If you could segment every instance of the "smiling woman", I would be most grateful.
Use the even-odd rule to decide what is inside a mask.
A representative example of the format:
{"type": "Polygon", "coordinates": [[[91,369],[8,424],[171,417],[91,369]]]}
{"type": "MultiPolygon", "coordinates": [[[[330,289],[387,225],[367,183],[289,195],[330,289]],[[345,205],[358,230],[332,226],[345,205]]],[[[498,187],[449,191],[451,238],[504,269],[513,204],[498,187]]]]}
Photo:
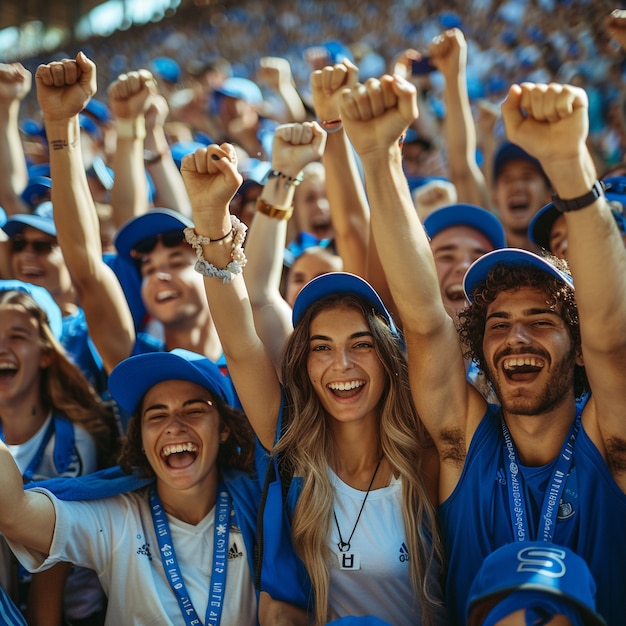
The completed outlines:
{"type": "Polygon", "coordinates": [[[0,465],[2,469],[0,528],[24,566],[41,572],[60,560],[82,565],[97,571],[109,598],[105,624],[140,623],[180,624],[209,623],[236,626],[257,625],[257,599],[253,583],[253,546],[260,487],[249,475],[255,456],[255,437],[243,414],[235,408],[237,400],[230,382],[210,360],[198,354],[179,349],[168,352],[137,355],[121,362],[110,374],[110,392],[122,408],[132,414],[122,453],[120,483],[131,480],[133,491],[111,495],[110,484],[93,482],[108,491],[90,500],[67,501],[57,498],[50,490],[34,488],[25,493],[11,460],[0,446],[0,465]],[[25,526],[18,521],[36,514],[36,522],[25,526]]]}

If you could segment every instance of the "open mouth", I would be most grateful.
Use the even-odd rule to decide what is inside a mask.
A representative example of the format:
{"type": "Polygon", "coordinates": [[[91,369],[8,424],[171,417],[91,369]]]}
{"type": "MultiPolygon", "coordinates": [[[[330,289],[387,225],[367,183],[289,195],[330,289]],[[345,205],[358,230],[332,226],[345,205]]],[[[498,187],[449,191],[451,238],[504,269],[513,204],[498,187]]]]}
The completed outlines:
{"type": "Polygon", "coordinates": [[[178,297],[178,292],[173,290],[165,290],[156,294],[155,299],[158,303],[160,303],[172,300],[178,297]]]}
{"type": "Polygon", "coordinates": [[[10,380],[16,375],[17,371],[17,366],[7,363],[2,363],[4,364],[0,364],[0,381],[10,380]]]}
{"type": "Polygon", "coordinates": [[[452,301],[456,301],[465,300],[465,293],[461,284],[457,284],[451,286],[447,288],[445,293],[447,298],[452,301]]]}
{"type": "Polygon", "coordinates": [[[533,356],[525,356],[523,357],[509,357],[504,359],[502,364],[504,372],[507,378],[513,381],[524,381],[533,379],[545,366],[545,361],[541,358],[533,356]]]}
{"type": "Polygon", "coordinates": [[[337,382],[328,384],[327,387],[334,395],[340,398],[348,398],[353,397],[359,394],[366,383],[361,380],[352,380],[354,381],[337,382]]]}
{"type": "Polygon", "coordinates": [[[193,463],[197,457],[197,446],[190,442],[183,443],[168,445],[163,448],[162,453],[166,463],[170,467],[178,469],[187,467],[193,463]]]}

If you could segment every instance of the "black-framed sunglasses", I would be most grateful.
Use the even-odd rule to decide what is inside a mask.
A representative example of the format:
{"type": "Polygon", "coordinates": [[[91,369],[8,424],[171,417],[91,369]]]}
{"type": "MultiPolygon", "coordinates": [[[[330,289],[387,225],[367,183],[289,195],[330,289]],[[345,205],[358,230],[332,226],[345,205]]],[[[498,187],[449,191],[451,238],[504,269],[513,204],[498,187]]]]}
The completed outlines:
{"type": "Polygon", "coordinates": [[[176,229],[152,235],[138,241],[133,247],[131,251],[131,255],[136,258],[143,255],[148,254],[154,250],[158,242],[161,242],[164,247],[171,248],[176,247],[184,241],[184,234],[182,229],[176,229]]]}
{"type": "Polygon", "coordinates": [[[18,238],[10,239],[11,248],[13,252],[21,252],[30,246],[35,253],[41,255],[48,255],[58,246],[57,242],[45,240],[30,240],[18,238]]]}

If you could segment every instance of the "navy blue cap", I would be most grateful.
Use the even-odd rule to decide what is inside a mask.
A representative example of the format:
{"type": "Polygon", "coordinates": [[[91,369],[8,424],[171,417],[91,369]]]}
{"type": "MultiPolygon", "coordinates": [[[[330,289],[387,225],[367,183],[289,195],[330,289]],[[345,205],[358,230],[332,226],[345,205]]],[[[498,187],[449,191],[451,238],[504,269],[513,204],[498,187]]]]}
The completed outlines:
{"type": "Polygon", "coordinates": [[[528,153],[518,145],[511,142],[505,141],[498,148],[494,156],[494,162],[493,177],[495,182],[499,177],[503,168],[508,162],[516,160],[527,161],[536,167],[544,177],[548,180],[539,161],[528,153]]]}
{"type": "MultiPolygon", "coordinates": [[[[541,541],[535,542],[519,542],[508,544],[496,550],[487,556],[474,579],[468,596],[467,611],[468,616],[472,608],[483,601],[506,594],[510,594],[519,591],[530,591],[539,592],[576,608],[584,619],[585,626],[606,626],[605,622],[596,612],[595,596],[596,592],[596,584],[586,562],[569,548],[541,541]]],[[[511,612],[518,609],[511,607],[511,612]]]]}
{"type": "Polygon", "coordinates": [[[167,352],[145,353],[129,357],[114,367],[109,376],[108,383],[112,397],[125,411],[132,414],[147,391],[160,382],[171,380],[184,380],[197,384],[206,389],[230,406],[237,406],[236,396],[230,378],[222,373],[217,365],[204,356],[187,350],[177,348],[167,352]]]}
{"type": "Polygon", "coordinates": [[[10,238],[21,232],[25,226],[29,226],[47,234],[56,237],[56,228],[53,215],[53,206],[51,201],[45,201],[34,209],[33,213],[25,214],[17,214],[10,217],[6,222],[2,228],[10,238]]]}
{"type": "Polygon", "coordinates": [[[353,294],[365,299],[387,322],[393,333],[398,334],[392,318],[378,294],[368,282],[358,276],[345,272],[329,272],[313,279],[306,284],[298,294],[293,306],[292,317],[292,324],[296,326],[308,308],[318,300],[327,296],[337,294],[353,294]]]}
{"type": "Polygon", "coordinates": [[[506,235],[500,220],[487,210],[473,205],[460,203],[440,208],[430,213],[424,220],[424,228],[431,239],[440,232],[450,227],[459,226],[468,226],[483,234],[489,241],[495,249],[506,247],[506,235]]]}
{"type": "Polygon", "coordinates": [[[147,237],[178,229],[182,230],[188,227],[193,227],[193,222],[178,212],[168,208],[156,208],[128,220],[117,232],[114,243],[120,257],[133,261],[132,250],[138,242],[147,237]]]}
{"type": "Polygon", "coordinates": [[[48,291],[43,287],[18,280],[10,279],[12,280],[0,280],[0,292],[13,291],[21,291],[30,295],[36,303],[46,314],[48,319],[48,323],[53,334],[59,340],[62,335],[62,314],[58,305],[48,291]]]}
{"type": "Polygon", "coordinates": [[[474,291],[478,285],[484,281],[492,268],[500,264],[512,267],[529,267],[540,270],[560,280],[573,289],[574,285],[572,277],[559,269],[547,260],[529,251],[516,248],[504,248],[492,251],[480,257],[468,269],[463,280],[464,290],[468,301],[472,302],[474,291]]]}

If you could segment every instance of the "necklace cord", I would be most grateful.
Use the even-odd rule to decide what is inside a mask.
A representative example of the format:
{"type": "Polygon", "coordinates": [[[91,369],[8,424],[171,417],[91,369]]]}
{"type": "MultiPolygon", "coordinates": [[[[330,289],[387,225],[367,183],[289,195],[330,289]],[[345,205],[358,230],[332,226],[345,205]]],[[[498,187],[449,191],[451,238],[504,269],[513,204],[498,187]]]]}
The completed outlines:
{"type": "Polygon", "coordinates": [[[350,535],[347,542],[344,542],[340,530],[335,509],[333,513],[340,541],[337,545],[340,552],[346,552],[350,551],[351,540],[353,536],[359,521],[376,476],[382,460],[382,457],[378,462],[368,487],[366,493],[350,535]]]}

